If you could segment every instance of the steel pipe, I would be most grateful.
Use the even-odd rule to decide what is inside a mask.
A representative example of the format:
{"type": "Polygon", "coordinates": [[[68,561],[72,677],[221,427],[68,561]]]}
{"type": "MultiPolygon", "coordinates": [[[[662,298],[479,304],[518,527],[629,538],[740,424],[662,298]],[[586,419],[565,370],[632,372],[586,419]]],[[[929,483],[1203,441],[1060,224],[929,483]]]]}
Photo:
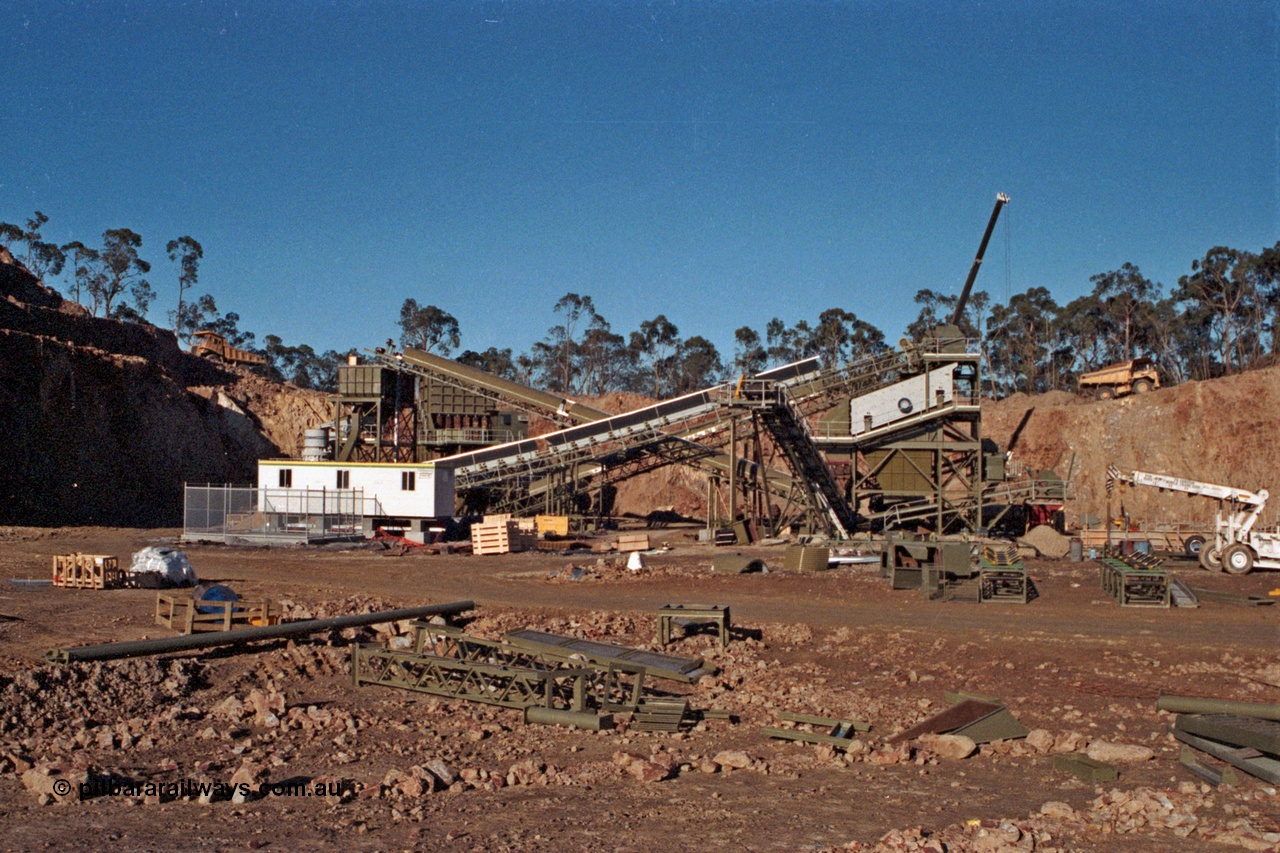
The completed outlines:
{"type": "Polygon", "coordinates": [[[475,608],[475,602],[468,600],[442,604],[295,622],[183,636],[104,644],[52,650],[46,653],[46,660],[57,663],[99,661],[170,653],[306,635],[323,631],[435,616],[455,615],[475,608]]]}
{"type": "Polygon", "coordinates": [[[541,706],[531,706],[524,709],[524,720],[526,724],[561,725],[591,731],[599,731],[613,728],[613,719],[611,714],[598,714],[594,712],[559,709],[541,706]]]}
{"type": "Polygon", "coordinates": [[[1156,708],[1160,710],[1177,713],[1200,714],[1224,714],[1276,721],[1280,721],[1280,704],[1267,704],[1205,698],[1173,696],[1162,695],[1157,699],[1156,708]]]}

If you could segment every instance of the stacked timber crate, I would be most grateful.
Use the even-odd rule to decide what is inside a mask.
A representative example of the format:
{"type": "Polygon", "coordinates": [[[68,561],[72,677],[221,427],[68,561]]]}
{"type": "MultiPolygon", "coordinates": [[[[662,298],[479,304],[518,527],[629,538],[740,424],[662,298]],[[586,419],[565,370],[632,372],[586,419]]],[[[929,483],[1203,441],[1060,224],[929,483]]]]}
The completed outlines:
{"type": "Polygon", "coordinates": [[[650,550],[651,546],[650,534],[641,532],[639,533],[623,533],[619,534],[616,545],[618,551],[623,552],[646,551],[650,550]]]}
{"type": "Polygon", "coordinates": [[[471,538],[474,555],[495,555],[526,551],[535,548],[536,535],[533,519],[514,519],[509,515],[485,516],[483,521],[471,526],[471,538]]]}

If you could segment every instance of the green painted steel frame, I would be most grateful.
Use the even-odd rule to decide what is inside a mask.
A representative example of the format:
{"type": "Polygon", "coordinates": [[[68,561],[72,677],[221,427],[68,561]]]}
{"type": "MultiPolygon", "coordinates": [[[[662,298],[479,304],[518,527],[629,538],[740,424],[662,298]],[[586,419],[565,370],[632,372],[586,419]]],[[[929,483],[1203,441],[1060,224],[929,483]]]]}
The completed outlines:
{"type": "Polygon", "coordinates": [[[643,695],[645,671],[641,667],[615,663],[600,665],[587,662],[548,657],[506,643],[487,640],[468,635],[456,627],[416,620],[410,624],[414,628],[413,653],[515,669],[558,671],[569,668],[597,673],[589,680],[588,687],[592,703],[606,711],[630,711],[639,704],[643,695]]]}
{"type": "Polygon", "coordinates": [[[357,644],[352,646],[353,681],[356,685],[369,684],[410,690],[448,698],[458,698],[515,709],[542,707],[574,711],[587,711],[588,682],[600,673],[594,669],[522,669],[387,649],[377,644],[357,644]]]}

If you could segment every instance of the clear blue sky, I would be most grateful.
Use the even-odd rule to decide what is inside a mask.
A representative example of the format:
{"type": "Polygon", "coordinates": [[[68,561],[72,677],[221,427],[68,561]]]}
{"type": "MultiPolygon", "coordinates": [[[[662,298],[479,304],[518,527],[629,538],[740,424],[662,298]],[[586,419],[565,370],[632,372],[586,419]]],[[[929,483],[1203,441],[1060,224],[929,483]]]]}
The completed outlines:
{"type": "Polygon", "coordinates": [[[128,226],[142,235],[159,299],[149,316],[161,325],[176,299],[176,271],[162,252],[167,240],[189,233],[206,248],[198,285],[251,331],[323,349],[367,348],[392,336],[403,299],[439,305],[459,318],[465,348],[528,347],[556,321],[551,307],[566,291],[589,295],[618,333],[664,312],[686,336],[702,333],[731,357],[734,329],[780,317],[790,324],[840,306],[879,326],[893,342],[916,314],[917,289],[959,292],[998,191],[1012,196],[977,284],[996,298],[1043,285],[1062,303],[1090,289],[1089,276],[1132,262],[1167,288],[1213,245],[1259,250],[1280,240],[1280,5],[1276,2],[599,2],[63,2],[0,2],[0,220],[22,223],[37,208],[50,216],[45,239],[99,244],[104,229],[128,226]]]}

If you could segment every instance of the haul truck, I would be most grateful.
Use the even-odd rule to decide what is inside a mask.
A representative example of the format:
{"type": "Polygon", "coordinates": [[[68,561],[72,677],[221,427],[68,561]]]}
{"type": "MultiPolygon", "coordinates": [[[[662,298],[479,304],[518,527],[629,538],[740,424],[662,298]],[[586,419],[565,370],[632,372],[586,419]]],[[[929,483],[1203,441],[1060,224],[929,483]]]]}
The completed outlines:
{"type": "Polygon", "coordinates": [[[1199,554],[1200,564],[1208,570],[1244,574],[1256,567],[1280,569],[1280,532],[1261,532],[1254,529],[1270,495],[1265,489],[1254,492],[1237,488],[1140,471],[1122,472],[1113,465],[1108,467],[1108,489],[1114,484],[1154,487],[1163,491],[1173,491],[1212,498],[1220,503],[1215,519],[1214,541],[1205,543],[1199,554]]]}
{"type": "Polygon", "coordinates": [[[192,336],[195,340],[190,350],[192,354],[207,358],[214,361],[238,365],[266,365],[266,357],[229,345],[225,338],[209,330],[201,330],[196,332],[192,336]]]}
{"type": "Polygon", "coordinates": [[[1143,394],[1160,387],[1159,375],[1149,358],[1144,357],[1112,365],[1081,375],[1078,381],[1080,393],[1091,393],[1100,401],[1132,393],[1143,394]]]}

